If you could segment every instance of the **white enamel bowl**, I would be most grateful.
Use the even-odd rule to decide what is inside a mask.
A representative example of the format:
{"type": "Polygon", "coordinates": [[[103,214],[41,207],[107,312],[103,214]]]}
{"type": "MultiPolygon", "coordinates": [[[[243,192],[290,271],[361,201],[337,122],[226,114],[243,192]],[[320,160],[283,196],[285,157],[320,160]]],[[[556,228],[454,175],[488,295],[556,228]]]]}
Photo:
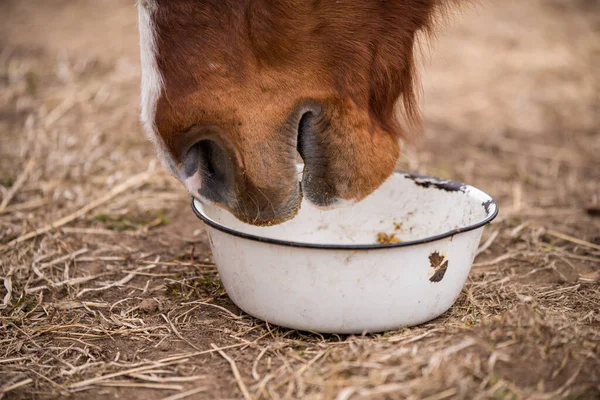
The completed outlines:
{"type": "Polygon", "coordinates": [[[355,205],[324,212],[304,201],[298,214],[293,220],[271,227],[257,227],[242,223],[227,211],[217,206],[193,201],[194,212],[206,225],[211,248],[221,279],[230,298],[241,309],[255,317],[273,324],[299,330],[344,334],[383,331],[420,324],[435,318],[449,309],[459,295],[468,275],[485,225],[494,219],[498,212],[496,203],[491,197],[476,188],[456,182],[397,172],[372,195],[355,205]],[[379,232],[393,234],[403,242],[390,244],[377,244],[377,236],[379,232]]]}

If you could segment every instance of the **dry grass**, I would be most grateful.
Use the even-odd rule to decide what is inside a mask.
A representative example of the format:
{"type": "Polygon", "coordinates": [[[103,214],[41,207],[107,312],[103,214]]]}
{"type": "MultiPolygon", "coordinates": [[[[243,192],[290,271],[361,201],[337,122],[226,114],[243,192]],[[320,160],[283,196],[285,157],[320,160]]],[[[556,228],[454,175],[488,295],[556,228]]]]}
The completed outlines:
{"type": "Polygon", "coordinates": [[[422,326],[379,335],[353,336],[320,335],[277,328],[242,314],[227,298],[211,259],[202,225],[193,217],[184,191],[155,165],[154,151],[145,140],[137,121],[138,67],[134,10],[128,1],[110,0],[112,8],[93,1],[62,2],[66,12],[45,3],[7,1],[0,5],[0,14],[7,16],[0,33],[0,281],[0,398],[45,399],[63,395],[72,397],[170,399],[196,398],[433,399],[459,398],[502,399],[600,398],[600,149],[599,116],[600,6],[595,0],[508,0],[469,11],[435,44],[436,53],[425,75],[426,136],[417,147],[407,149],[402,164],[410,170],[463,180],[486,189],[500,201],[501,215],[488,229],[469,279],[456,304],[443,316],[422,326]],[[115,29],[106,33],[101,25],[84,23],[89,15],[107,18],[115,29]],[[50,27],[63,25],[76,32],[43,29],[46,19],[50,27]]]}

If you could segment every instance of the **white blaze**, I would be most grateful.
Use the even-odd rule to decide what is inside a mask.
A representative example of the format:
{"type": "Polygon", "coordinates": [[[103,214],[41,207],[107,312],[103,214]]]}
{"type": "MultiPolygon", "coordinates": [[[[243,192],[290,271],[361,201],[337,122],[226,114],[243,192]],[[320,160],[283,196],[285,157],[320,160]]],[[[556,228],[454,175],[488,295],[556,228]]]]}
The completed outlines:
{"type": "Polygon", "coordinates": [[[154,144],[165,169],[179,179],[176,164],[167,149],[162,137],[158,134],[155,120],[156,114],[157,104],[163,88],[163,80],[156,61],[158,49],[157,48],[156,30],[153,20],[153,15],[156,11],[158,6],[154,0],[142,0],[138,2],[138,10],[140,45],[141,67],[142,72],[141,83],[141,119],[148,137],[154,144]]]}

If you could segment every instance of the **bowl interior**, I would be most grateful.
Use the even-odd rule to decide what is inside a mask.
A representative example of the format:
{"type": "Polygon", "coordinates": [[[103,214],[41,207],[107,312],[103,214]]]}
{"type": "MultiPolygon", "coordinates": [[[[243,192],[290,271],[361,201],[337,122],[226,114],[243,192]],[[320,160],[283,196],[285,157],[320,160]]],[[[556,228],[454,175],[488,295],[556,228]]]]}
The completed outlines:
{"type": "Polygon", "coordinates": [[[362,201],[352,205],[330,210],[320,210],[304,200],[297,216],[293,219],[281,224],[269,227],[258,227],[241,222],[225,209],[209,204],[202,204],[194,199],[193,207],[198,216],[215,228],[235,233],[284,242],[325,246],[377,246],[378,233],[393,234],[403,242],[397,245],[406,245],[440,236],[454,234],[458,231],[474,229],[485,224],[496,216],[497,206],[490,196],[473,187],[456,182],[442,180],[398,172],[392,175],[378,190],[362,201]]]}

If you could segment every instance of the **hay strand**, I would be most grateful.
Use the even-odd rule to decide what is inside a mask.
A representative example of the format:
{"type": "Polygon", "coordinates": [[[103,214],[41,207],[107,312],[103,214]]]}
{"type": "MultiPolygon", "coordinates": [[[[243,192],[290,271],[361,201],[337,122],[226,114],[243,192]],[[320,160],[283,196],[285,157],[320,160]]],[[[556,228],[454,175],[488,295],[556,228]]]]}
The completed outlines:
{"type": "Polygon", "coordinates": [[[147,171],[136,175],[128,179],[124,182],[116,186],[103,196],[82,207],[76,211],[47,225],[19,237],[13,240],[6,245],[0,248],[0,250],[7,248],[31,239],[48,232],[61,227],[81,217],[97,207],[107,202],[116,196],[126,191],[140,186],[146,182],[152,175],[150,171],[147,171]]]}
{"type": "Polygon", "coordinates": [[[35,165],[35,161],[33,159],[29,159],[26,164],[24,169],[22,173],[8,191],[6,195],[0,203],[0,214],[5,210],[9,203],[12,199],[18,192],[25,183],[30,173],[33,169],[35,165]]]}
{"type": "Polygon", "coordinates": [[[230,357],[222,350],[217,347],[214,343],[211,343],[211,347],[217,351],[230,365],[232,371],[239,388],[243,395],[246,400],[251,400],[252,398],[245,384],[242,379],[241,375],[235,361],[230,357]]]}

